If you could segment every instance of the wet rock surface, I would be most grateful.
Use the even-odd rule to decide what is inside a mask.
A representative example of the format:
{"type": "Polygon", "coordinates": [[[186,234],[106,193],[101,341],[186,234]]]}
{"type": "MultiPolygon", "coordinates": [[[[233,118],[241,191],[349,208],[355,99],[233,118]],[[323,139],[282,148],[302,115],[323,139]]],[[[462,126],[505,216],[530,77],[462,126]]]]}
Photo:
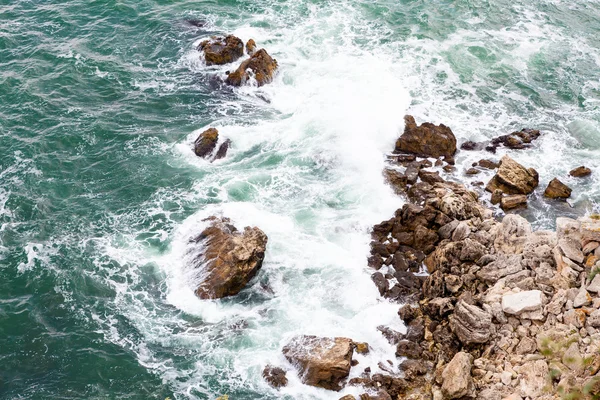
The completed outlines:
{"type": "Polygon", "coordinates": [[[276,71],[278,67],[277,61],[270,56],[264,48],[252,53],[252,56],[247,60],[243,61],[235,71],[229,73],[226,79],[226,83],[233,86],[240,86],[249,82],[251,77],[253,77],[259,87],[269,83],[273,80],[276,71]]]}
{"type": "Polygon", "coordinates": [[[548,185],[544,192],[544,196],[547,197],[557,199],[564,199],[569,198],[573,190],[556,178],[554,178],[548,185]]]}
{"type": "Polygon", "coordinates": [[[405,118],[405,130],[401,137],[397,140],[395,151],[399,153],[409,153],[429,157],[453,156],[456,151],[456,138],[449,127],[442,125],[435,125],[427,122],[420,125],[416,124],[414,117],[407,115],[405,118]]]}
{"type": "Polygon", "coordinates": [[[203,53],[205,61],[208,66],[213,65],[221,65],[234,62],[243,56],[244,50],[244,45],[241,39],[233,35],[229,35],[225,37],[213,37],[200,43],[197,49],[203,53]]]}
{"type": "Polygon", "coordinates": [[[343,386],[342,381],[348,377],[350,371],[353,352],[353,343],[351,339],[345,338],[323,338],[315,336],[299,336],[292,339],[283,349],[283,353],[286,358],[297,370],[302,382],[309,385],[337,391],[341,390],[343,386]]]}
{"type": "Polygon", "coordinates": [[[194,239],[192,244],[202,246],[202,251],[194,258],[193,263],[200,271],[201,282],[196,290],[196,295],[203,299],[213,299],[236,295],[240,292],[257,273],[261,267],[264,258],[267,242],[267,236],[257,227],[246,227],[243,232],[238,231],[228,218],[211,217],[207,220],[209,224],[198,237],[194,239]]]}

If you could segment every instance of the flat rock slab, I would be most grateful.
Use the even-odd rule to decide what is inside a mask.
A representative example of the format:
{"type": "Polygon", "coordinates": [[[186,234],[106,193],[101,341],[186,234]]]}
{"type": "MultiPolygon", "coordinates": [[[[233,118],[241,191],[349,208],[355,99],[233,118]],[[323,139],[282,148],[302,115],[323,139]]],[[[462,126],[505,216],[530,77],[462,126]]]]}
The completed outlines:
{"type": "Polygon", "coordinates": [[[562,251],[565,256],[571,260],[578,263],[582,263],[584,260],[584,255],[582,251],[580,243],[573,239],[561,239],[557,242],[562,251]]]}
{"type": "Polygon", "coordinates": [[[502,298],[502,308],[505,313],[516,315],[526,312],[539,310],[542,307],[544,298],[543,293],[539,290],[533,290],[504,295],[502,298]]]}

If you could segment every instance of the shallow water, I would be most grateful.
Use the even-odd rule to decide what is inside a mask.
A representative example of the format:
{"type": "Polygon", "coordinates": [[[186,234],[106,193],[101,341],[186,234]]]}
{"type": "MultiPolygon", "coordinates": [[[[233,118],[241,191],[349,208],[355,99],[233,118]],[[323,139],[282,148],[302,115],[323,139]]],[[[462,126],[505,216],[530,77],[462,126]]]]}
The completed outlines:
{"type": "MultiPolygon", "coordinates": [[[[599,174],[580,180],[566,176],[569,170],[582,164],[600,172],[600,1],[577,3],[562,1],[314,1],[298,0],[226,1],[0,1],[0,399],[152,398],[209,399],[228,393],[231,399],[287,398],[338,399],[342,394],[304,386],[290,373],[290,385],[279,393],[266,386],[259,374],[266,363],[286,365],[279,349],[294,334],[343,335],[372,344],[373,355],[358,358],[362,369],[391,349],[374,327],[383,323],[402,329],[395,306],[379,299],[366,267],[370,226],[390,216],[403,202],[382,182],[384,159],[403,127],[402,115],[449,125],[460,140],[481,140],[527,127],[543,130],[543,136],[530,151],[510,151],[513,158],[540,171],[541,183],[525,216],[537,227],[551,227],[556,214],[577,216],[595,210],[600,199],[599,174]],[[186,241],[201,229],[203,217],[215,214],[228,215],[238,226],[257,225],[270,236],[264,267],[252,285],[233,299],[200,302],[192,293],[196,273],[185,266],[186,241]],[[230,66],[205,67],[194,47],[201,39],[217,33],[233,33],[246,40],[252,37],[280,62],[280,72],[273,85],[232,89],[218,83],[230,66]],[[190,148],[196,135],[210,125],[234,143],[227,158],[212,164],[196,158],[190,148]],[[548,202],[541,197],[546,183],[557,176],[574,189],[571,204],[548,202]],[[200,28],[184,22],[191,19],[205,22],[200,28]]],[[[471,163],[489,154],[460,152],[458,178],[471,163]]]]}

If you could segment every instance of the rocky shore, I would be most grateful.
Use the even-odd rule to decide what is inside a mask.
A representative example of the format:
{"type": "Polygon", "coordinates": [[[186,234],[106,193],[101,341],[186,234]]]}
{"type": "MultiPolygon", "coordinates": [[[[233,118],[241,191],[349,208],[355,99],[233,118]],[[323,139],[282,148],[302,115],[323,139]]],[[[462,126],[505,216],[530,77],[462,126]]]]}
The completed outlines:
{"type": "MultiPolygon", "coordinates": [[[[267,364],[263,372],[264,380],[276,389],[288,385],[287,373],[297,373],[303,383],[337,392],[348,386],[361,387],[360,399],[478,399],[493,400],[583,398],[600,398],[600,216],[593,215],[577,219],[557,218],[555,231],[533,230],[529,222],[517,214],[502,214],[493,204],[506,211],[527,206],[528,197],[540,185],[539,173],[516,162],[508,153],[499,160],[481,159],[465,172],[472,176],[484,169],[497,171],[481,192],[454,180],[456,151],[523,151],[544,133],[528,128],[484,142],[466,142],[459,145],[450,127],[428,123],[417,125],[413,116],[405,116],[405,131],[397,141],[382,176],[406,202],[392,217],[372,227],[371,251],[366,262],[372,271],[371,278],[383,298],[398,305],[398,316],[406,325],[406,332],[399,332],[385,326],[374,327],[394,346],[395,352],[380,360],[377,372],[365,367],[357,377],[347,380],[352,368],[361,368],[353,358],[354,353],[368,354],[370,345],[342,337],[295,336],[281,350],[293,370],[267,364]]],[[[212,218],[204,231],[189,245],[203,247],[196,261],[203,278],[195,293],[203,300],[236,295],[261,269],[268,237],[256,226],[240,232],[225,218],[212,218]]],[[[278,64],[251,39],[245,46],[249,58],[227,76],[226,83],[236,86],[255,80],[258,86],[271,82],[278,64]]],[[[199,47],[208,65],[230,63],[242,58],[245,44],[238,38],[229,36],[203,41],[199,47]]],[[[197,156],[213,160],[225,157],[231,141],[224,140],[215,154],[220,134],[212,127],[201,134],[193,146],[197,156]]],[[[544,191],[545,198],[568,199],[572,190],[554,176],[544,191]]],[[[593,172],[582,165],[569,172],[572,177],[585,177],[593,172]]],[[[356,399],[351,394],[341,399],[356,399]]]]}

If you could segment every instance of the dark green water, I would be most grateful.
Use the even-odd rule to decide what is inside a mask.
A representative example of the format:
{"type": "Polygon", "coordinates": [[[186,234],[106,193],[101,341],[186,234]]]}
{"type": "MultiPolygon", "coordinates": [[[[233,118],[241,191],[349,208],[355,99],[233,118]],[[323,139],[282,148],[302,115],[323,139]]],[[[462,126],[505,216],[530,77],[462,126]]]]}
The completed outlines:
{"type": "MultiPolygon", "coordinates": [[[[230,399],[301,398],[338,399],[341,394],[305,388],[293,378],[284,392],[275,392],[263,383],[259,372],[266,362],[283,363],[280,346],[293,333],[350,334],[379,346],[375,324],[395,316],[394,308],[379,303],[364,267],[369,225],[387,217],[401,202],[384,186],[380,174],[383,152],[391,148],[405,113],[450,125],[460,140],[479,140],[525,127],[541,128],[545,134],[535,148],[512,156],[540,172],[542,185],[559,175],[574,189],[573,208],[542,201],[540,194],[526,215],[538,226],[550,226],[556,213],[575,216],[595,209],[600,195],[600,3],[596,1],[357,1],[275,0],[245,1],[0,1],[0,399],[210,399],[229,393],[230,399]],[[226,213],[240,224],[259,224],[270,236],[270,248],[257,283],[232,300],[204,303],[192,297],[193,273],[185,269],[185,238],[197,231],[202,215],[226,213]],[[231,90],[215,79],[231,67],[207,68],[200,60],[193,43],[213,34],[230,32],[246,40],[252,37],[278,59],[281,71],[269,87],[231,90]],[[198,131],[212,124],[235,143],[227,159],[212,165],[195,159],[189,148],[198,131]],[[582,163],[599,172],[584,181],[567,177],[566,172],[582,163]],[[184,22],[189,19],[205,21],[202,29],[184,22]]],[[[461,154],[458,161],[467,166],[481,154],[461,154]]]]}

